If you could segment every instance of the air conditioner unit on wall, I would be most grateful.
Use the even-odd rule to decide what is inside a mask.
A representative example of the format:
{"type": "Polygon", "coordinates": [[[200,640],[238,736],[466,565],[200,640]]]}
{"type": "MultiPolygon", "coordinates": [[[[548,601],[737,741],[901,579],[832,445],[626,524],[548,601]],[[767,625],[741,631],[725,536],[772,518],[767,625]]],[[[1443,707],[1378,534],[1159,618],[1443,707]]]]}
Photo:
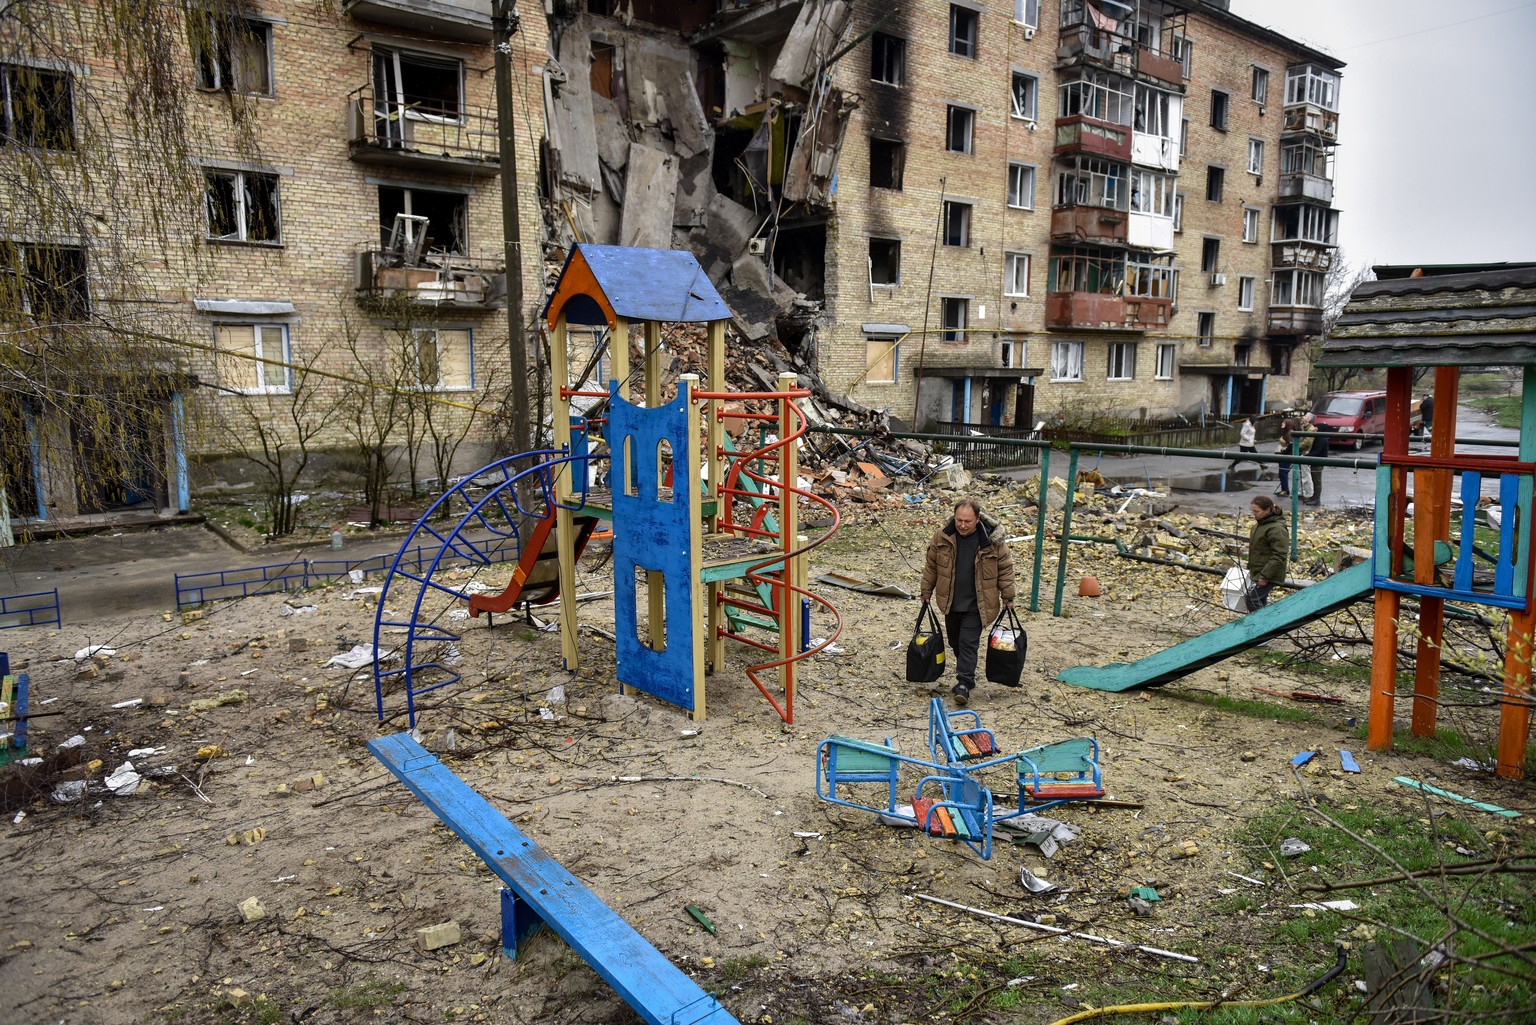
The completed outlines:
{"type": "Polygon", "coordinates": [[[1031,26],[1025,26],[1023,30],[1023,35],[1025,40],[1032,40],[1034,37],[1036,32],[1036,28],[1031,26]]]}
{"type": "Polygon", "coordinates": [[[1212,286],[1224,286],[1227,281],[1227,275],[1224,273],[1213,273],[1210,280],[1212,286]]]}

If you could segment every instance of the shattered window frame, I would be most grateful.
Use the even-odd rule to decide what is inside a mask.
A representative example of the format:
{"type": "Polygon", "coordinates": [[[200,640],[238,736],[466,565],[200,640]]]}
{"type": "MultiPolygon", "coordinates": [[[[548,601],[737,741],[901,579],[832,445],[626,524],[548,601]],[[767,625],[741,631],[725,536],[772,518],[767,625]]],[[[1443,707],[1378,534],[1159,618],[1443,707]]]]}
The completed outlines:
{"type": "Polygon", "coordinates": [[[411,328],[412,353],[415,361],[414,372],[415,386],[421,390],[437,392],[470,391],[475,388],[473,329],[469,327],[445,326],[411,328]]]}
{"type": "Polygon", "coordinates": [[[88,320],[92,309],[89,253],[83,245],[31,244],[0,239],[0,293],[6,293],[0,307],[14,309],[34,323],[75,323],[88,320]]]}
{"type": "Polygon", "coordinates": [[[940,341],[956,343],[965,341],[965,334],[969,324],[969,298],[954,296],[942,296],[940,300],[941,304],[941,328],[940,341]]]}
{"type": "Polygon", "coordinates": [[[1202,239],[1201,272],[1205,274],[1217,273],[1219,269],[1221,256],[1221,238],[1212,236],[1206,236],[1202,239]]]}
{"type": "Polygon", "coordinates": [[[1014,69],[1011,73],[1010,100],[1012,117],[1033,122],[1038,121],[1039,80],[1037,76],[1014,69]]]}
{"type": "Polygon", "coordinates": [[[1256,289],[1256,277],[1247,275],[1243,275],[1238,278],[1238,293],[1237,308],[1241,311],[1253,311],[1256,289]]]}
{"type": "Polygon", "coordinates": [[[1252,68],[1251,91],[1251,98],[1262,107],[1266,105],[1269,80],[1269,70],[1255,64],[1252,68]]]}
{"type": "Polygon", "coordinates": [[[1050,381],[1055,382],[1083,382],[1084,343],[1080,341],[1053,341],[1051,354],[1050,381]]]}
{"type": "Polygon", "coordinates": [[[1159,342],[1156,347],[1154,377],[1155,380],[1173,380],[1177,349],[1176,343],[1159,342]]]}
{"type": "Polygon", "coordinates": [[[1259,239],[1260,217],[1260,208],[1249,206],[1243,208],[1243,230],[1242,241],[1246,243],[1257,243],[1259,239]]]}
{"type": "Polygon", "coordinates": [[[956,4],[950,4],[948,49],[951,54],[973,60],[977,59],[979,48],[979,31],[980,15],[976,10],[956,4]]]}
{"type": "Polygon", "coordinates": [[[951,247],[968,248],[971,244],[971,225],[972,203],[946,199],[944,203],[944,244],[951,247]]]}
{"type": "Polygon", "coordinates": [[[1206,188],[1206,200],[1212,202],[1221,202],[1224,194],[1224,188],[1225,168],[1218,165],[1207,165],[1206,188]]]}
{"type": "Polygon", "coordinates": [[[1219,131],[1226,132],[1230,121],[1230,94],[1223,90],[1212,88],[1210,102],[1210,126],[1219,131]]]}
{"type": "Polygon", "coordinates": [[[1014,161],[1009,163],[1008,180],[1007,205],[1012,209],[1033,210],[1037,176],[1035,165],[1014,161]]]}
{"type": "Polygon", "coordinates": [[[201,90],[264,96],[275,95],[273,25],[263,20],[246,17],[216,18],[209,13],[202,31],[193,41],[193,59],[197,88],[201,90]]]}
{"type": "Polygon", "coordinates": [[[276,246],[282,246],[281,182],[279,174],[271,172],[205,167],[205,237],[208,242],[276,246]]]}
{"type": "Polygon", "coordinates": [[[952,103],[946,105],[946,152],[968,155],[972,155],[974,148],[974,128],[977,111],[973,108],[952,103]]]}
{"type": "Polygon", "coordinates": [[[869,282],[870,286],[895,289],[901,285],[901,239],[882,236],[870,236],[868,240],[869,250],[868,254],[869,282]],[[876,280],[876,267],[890,268],[890,280],[876,280]],[[884,250],[877,259],[876,247],[884,250]]]}
{"type": "Polygon", "coordinates": [[[880,188],[895,191],[903,191],[904,170],[906,143],[902,140],[871,135],[870,140],[869,184],[871,188],[880,188]],[[878,178],[874,170],[878,167],[889,170],[889,174],[881,173],[878,178]]]}
{"type": "Polygon", "coordinates": [[[372,49],[372,70],[375,106],[392,115],[397,113],[410,120],[452,125],[464,124],[467,115],[464,60],[460,58],[390,46],[374,45],[372,49]],[[442,82],[434,82],[434,75],[453,77],[454,95],[451,108],[441,105],[450,102],[442,82]],[[433,106],[429,101],[436,101],[440,106],[433,106]]]}
{"type": "Polygon", "coordinates": [[[874,32],[871,38],[871,66],[870,77],[872,81],[899,87],[905,85],[907,39],[881,32],[874,32]]]}
{"type": "Polygon", "coordinates": [[[0,64],[0,147],[12,146],[45,150],[70,151],[76,148],[74,89],[73,77],[69,71],[16,63],[0,64]]]}
{"type": "Polygon", "coordinates": [[[1175,191],[1173,201],[1173,230],[1177,233],[1182,233],[1183,229],[1183,218],[1185,195],[1182,191],[1175,191]]]}
{"type": "Polygon", "coordinates": [[[1020,252],[1006,252],[1004,258],[1003,293],[1004,297],[1028,297],[1030,293],[1031,254],[1020,252]]]}
{"type": "Polygon", "coordinates": [[[1209,348],[1213,345],[1215,334],[1215,323],[1216,313],[1212,311],[1199,311],[1197,315],[1197,345],[1201,348],[1209,348]]]}

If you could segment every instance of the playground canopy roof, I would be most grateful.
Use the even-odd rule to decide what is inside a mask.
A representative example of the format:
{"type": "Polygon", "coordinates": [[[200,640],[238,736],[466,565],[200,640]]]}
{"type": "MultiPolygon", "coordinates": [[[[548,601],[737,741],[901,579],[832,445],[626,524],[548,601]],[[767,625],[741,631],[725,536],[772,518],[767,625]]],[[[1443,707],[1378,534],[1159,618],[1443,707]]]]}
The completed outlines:
{"type": "Polygon", "coordinates": [[[1379,280],[1357,285],[1315,364],[1322,367],[1499,366],[1536,364],[1536,263],[1428,267],[1374,267],[1379,280]]]}
{"type": "Polygon", "coordinates": [[[731,318],[731,312],[691,252],[633,247],[579,244],[572,249],[544,312],[551,328],[562,314],[572,323],[612,326],[617,318],[676,323],[705,323],[731,318]]]}

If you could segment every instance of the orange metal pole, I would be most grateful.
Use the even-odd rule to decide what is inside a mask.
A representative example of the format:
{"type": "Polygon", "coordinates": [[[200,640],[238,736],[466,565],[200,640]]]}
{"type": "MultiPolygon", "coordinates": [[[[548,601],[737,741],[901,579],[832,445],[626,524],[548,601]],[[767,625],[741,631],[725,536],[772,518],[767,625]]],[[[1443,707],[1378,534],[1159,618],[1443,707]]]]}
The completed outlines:
{"type": "MultiPolygon", "coordinates": [[[[1413,736],[1431,737],[1435,734],[1444,624],[1444,598],[1424,596],[1421,600],[1412,715],[1413,736]]],[[[1452,470],[1436,469],[1419,473],[1424,485],[1416,494],[1415,527],[1415,582],[1433,583],[1435,579],[1434,552],[1435,542],[1450,542],[1452,470]]],[[[1433,458],[1451,459],[1454,455],[1456,412],[1459,382],[1459,368],[1455,366],[1436,367],[1433,393],[1436,411],[1444,410],[1447,418],[1440,421],[1451,426],[1433,433],[1430,453],[1433,458]]],[[[1477,510],[1463,509],[1463,515],[1470,523],[1477,510]]]]}
{"type": "Polygon", "coordinates": [[[1511,614],[1507,640],[1503,689],[1505,701],[1501,712],[1496,771],[1499,776],[1514,779],[1523,778],[1530,726],[1532,691],[1531,682],[1533,639],[1533,630],[1536,626],[1536,604],[1511,614]]]}
{"type": "Polygon", "coordinates": [[[1392,747],[1395,692],[1396,688],[1398,619],[1401,598],[1400,591],[1377,589],[1375,593],[1375,608],[1370,702],[1368,716],[1367,748],[1374,751],[1388,750],[1392,747]]]}
{"type": "MultiPolygon", "coordinates": [[[[1401,600],[1399,592],[1379,589],[1375,592],[1371,694],[1368,714],[1367,747],[1372,750],[1388,750],[1392,747],[1396,688],[1398,623],[1401,600]]],[[[1387,372],[1387,421],[1383,449],[1383,455],[1407,455],[1409,439],[1412,371],[1406,367],[1392,367],[1387,372]]],[[[1391,473],[1391,487],[1384,521],[1387,531],[1389,567],[1377,567],[1377,572],[1395,576],[1401,571],[1404,549],[1404,514],[1408,474],[1395,468],[1391,473]]]]}

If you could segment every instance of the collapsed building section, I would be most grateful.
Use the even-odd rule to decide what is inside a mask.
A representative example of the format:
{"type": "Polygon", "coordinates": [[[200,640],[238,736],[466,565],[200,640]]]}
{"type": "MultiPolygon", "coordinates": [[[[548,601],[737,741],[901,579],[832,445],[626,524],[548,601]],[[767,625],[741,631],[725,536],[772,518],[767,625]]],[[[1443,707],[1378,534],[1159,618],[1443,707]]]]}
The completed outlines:
{"type": "Polygon", "coordinates": [[[851,5],[845,0],[775,0],[714,15],[713,4],[641,2],[597,4],[553,22],[545,101],[548,136],[544,182],[550,238],[560,250],[580,241],[692,250],[734,313],[736,331],[750,341],[776,340],[810,367],[825,294],[825,252],[838,160],[854,100],[832,84],[829,68],[847,50],[851,5]]]}

